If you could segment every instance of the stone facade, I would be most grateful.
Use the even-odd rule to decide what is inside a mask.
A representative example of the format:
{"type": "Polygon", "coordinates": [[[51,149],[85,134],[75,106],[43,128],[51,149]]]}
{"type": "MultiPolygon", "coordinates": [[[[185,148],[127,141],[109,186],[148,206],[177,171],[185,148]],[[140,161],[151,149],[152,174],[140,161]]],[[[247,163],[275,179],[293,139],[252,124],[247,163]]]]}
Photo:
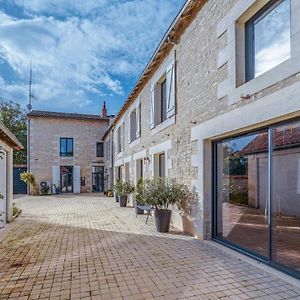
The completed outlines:
{"type": "MultiPolygon", "coordinates": [[[[238,64],[242,64],[237,58],[243,55],[239,46],[242,40],[237,40],[237,32],[243,28],[245,21],[253,15],[268,1],[242,0],[233,0],[229,1],[206,1],[188,27],[182,34],[178,43],[173,46],[166,59],[160,63],[154,74],[145,80],[145,84],[138,96],[126,103],[118,117],[109,131],[114,136],[115,152],[115,179],[120,172],[123,179],[137,182],[137,161],[141,160],[143,164],[143,176],[149,178],[156,175],[156,154],[165,153],[166,176],[170,176],[197,189],[199,197],[198,206],[194,211],[188,232],[200,238],[209,239],[212,234],[212,156],[213,141],[221,137],[225,137],[244,132],[293,117],[300,116],[300,103],[298,98],[300,90],[299,39],[300,29],[299,18],[293,17],[299,10],[299,1],[291,0],[292,10],[292,26],[291,58],[273,69],[254,79],[236,86],[235,82],[240,74],[236,74],[238,64]],[[151,109],[151,92],[153,83],[167,67],[173,59],[176,67],[176,97],[175,114],[162,123],[152,128],[149,113],[151,109]],[[136,140],[128,143],[130,111],[140,103],[141,105],[141,134],[136,140]],[[118,129],[123,123],[125,127],[125,132],[122,137],[124,144],[123,151],[118,151],[118,129]]],[[[176,227],[183,228],[182,220],[174,207],[173,223],[176,227]]]]}
{"type": "Polygon", "coordinates": [[[50,185],[59,184],[60,179],[53,174],[53,168],[59,169],[62,166],[73,166],[73,174],[76,169],[81,171],[73,175],[73,192],[92,192],[93,188],[92,177],[93,167],[97,167],[104,166],[104,157],[97,157],[97,142],[101,142],[104,134],[109,124],[109,117],[84,118],[85,116],[81,118],[50,116],[41,116],[30,113],[28,117],[29,121],[30,138],[29,143],[30,147],[29,160],[29,169],[36,177],[39,182],[45,181],[50,185]],[[73,138],[73,156],[69,157],[62,157],[60,154],[60,138],[73,138]],[[74,186],[74,180],[77,180],[78,187],[74,186]],[[77,175],[77,179],[74,178],[77,175]]]}

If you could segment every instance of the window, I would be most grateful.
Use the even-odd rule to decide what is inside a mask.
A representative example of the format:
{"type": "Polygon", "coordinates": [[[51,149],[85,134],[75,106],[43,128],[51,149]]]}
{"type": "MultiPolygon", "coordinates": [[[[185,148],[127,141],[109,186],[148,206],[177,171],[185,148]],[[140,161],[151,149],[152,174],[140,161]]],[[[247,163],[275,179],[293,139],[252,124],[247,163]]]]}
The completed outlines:
{"type": "Polygon", "coordinates": [[[73,155],[73,138],[60,138],[60,156],[65,157],[72,157],[73,155]]]}
{"type": "MultiPolygon", "coordinates": [[[[150,109],[149,108],[150,116],[150,120],[149,124],[151,129],[171,118],[175,113],[175,93],[176,95],[175,61],[172,61],[166,68],[162,73],[160,69],[160,72],[154,76],[157,77],[153,80],[157,81],[151,86],[150,109]]],[[[168,122],[164,123],[167,124],[168,122]]]]}
{"type": "Polygon", "coordinates": [[[160,86],[161,87],[160,104],[161,109],[160,114],[160,123],[164,122],[167,118],[167,98],[166,91],[167,93],[166,84],[166,79],[164,79],[160,86]]]}
{"type": "Polygon", "coordinates": [[[137,137],[136,131],[137,129],[137,124],[136,113],[136,109],[134,109],[130,114],[130,123],[129,142],[130,142],[134,141],[137,137]]]}
{"type": "Polygon", "coordinates": [[[143,178],[143,159],[138,159],[136,162],[136,179],[139,180],[141,178],[143,178]]]}
{"type": "Polygon", "coordinates": [[[214,227],[213,234],[216,239],[256,256],[273,265],[277,265],[281,268],[300,278],[300,249],[299,245],[300,237],[300,120],[278,124],[256,132],[252,132],[248,134],[219,141],[215,143],[214,190],[214,227]]]}
{"type": "Polygon", "coordinates": [[[158,155],[158,173],[159,177],[160,177],[164,178],[165,176],[165,153],[162,153],[158,155]]]}
{"type": "Polygon", "coordinates": [[[291,15],[291,7],[290,0],[275,0],[277,1],[272,1],[252,17],[246,24],[246,82],[262,74],[290,58],[291,50],[290,43],[291,15]]]}
{"type": "Polygon", "coordinates": [[[117,132],[117,152],[119,153],[123,151],[124,149],[124,127],[125,129],[124,123],[118,127],[117,132]]]}
{"type": "Polygon", "coordinates": [[[103,142],[97,142],[96,147],[96,153],[97,157],[103,157],[104,151],[103,146],[103,142]]]}

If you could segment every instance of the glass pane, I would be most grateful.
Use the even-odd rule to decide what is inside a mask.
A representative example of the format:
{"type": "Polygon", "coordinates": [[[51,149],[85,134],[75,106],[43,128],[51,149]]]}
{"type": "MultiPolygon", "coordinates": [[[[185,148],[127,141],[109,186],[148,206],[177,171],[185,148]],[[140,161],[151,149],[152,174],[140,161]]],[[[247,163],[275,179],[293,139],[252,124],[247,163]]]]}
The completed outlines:
{"type": "Polygon", "coordinates": [[[66,145],[66,139],[60,139],[60,151],[61,155],[65,155],[67,150],[66,145]]]}
{"type": "Polygon", "coordinates": [[[164,81],[161,85],[161,122],[162,122],[167,119],[167,107],[166,90],[166,80],[164,80],[164,81]]]}
{"type": "Polygon", "coordinates": [[[272,151],[273,149],[272,158],[273,163],[272,174],[272,259],[283,265],[300,272],[300,122],[290,125],[278,127],[272,131],[272,151]]]}
{"type": "Polygon", "coordinates": [[[231,139],[217,144],[217,231],[217,236],[225,240],[264,256],[268,256],[268,218],[267,216],[268,204],[267,190],[268,184],[267,180],[268,162],[268,132],[264,132],[231,139]]]}
{"type": "Polygon", "coordinates": [[[68,156],[72,156],[73,154],[73,139],[67,139],[67,154],[68,156]]]}
{"type": "Polygon", "coordinates": [[[254,41],[255,63],[255,77],[267,71],[286,60],[290,58],[290,29],[291,25],[290,18],[290,14],[291,10],[290,5],[290,0],[285,0],[277,6],[254,22],[254,41]]]}

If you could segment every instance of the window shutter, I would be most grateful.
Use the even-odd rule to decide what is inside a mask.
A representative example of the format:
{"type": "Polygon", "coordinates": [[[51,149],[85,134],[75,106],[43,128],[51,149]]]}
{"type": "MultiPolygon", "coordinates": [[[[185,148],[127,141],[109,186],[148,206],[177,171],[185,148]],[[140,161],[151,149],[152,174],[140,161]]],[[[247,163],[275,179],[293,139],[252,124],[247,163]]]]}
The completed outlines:
{"type": "Polygon", "coordinates": [[[121,153],[124,149],[124,137],[125,139],[124,134],[124,123],[122,123],[122,125],[120,127],[120,151],[121,153]]]}
{"type": "Polygon", "coordinates": [[[150,102],[150,106],[149,113],[150,113],[149,120],[150,129],[154,128],[154,111],[155,105],[154,107],[155,103],[155,86],[154,84],[151,88],[150,102]]]}
{"type": "Polygon", "coordinates": [[[136,138],[139,138],[140,136],[140,124],[141,126],[140,122],[141,106],[141,104],[139,103],[136,108],[136,121],[135,119],[136,125],[136,138]]]}
{"type": "Polygon", "coordinates": [[[166,74],[166,85],[167,89],[166,93],[167,103],[167,116],[168,118],[172,117],[175,113],[175,105],[176,89],[175,63],[174,61],[167,67],[166,74]]]}
{"type": "Polygon", "coordinates": [[[128,143],[131,143],[131,112],[128,117],[128,125],[127,129],[128,139],[128,143]]]}

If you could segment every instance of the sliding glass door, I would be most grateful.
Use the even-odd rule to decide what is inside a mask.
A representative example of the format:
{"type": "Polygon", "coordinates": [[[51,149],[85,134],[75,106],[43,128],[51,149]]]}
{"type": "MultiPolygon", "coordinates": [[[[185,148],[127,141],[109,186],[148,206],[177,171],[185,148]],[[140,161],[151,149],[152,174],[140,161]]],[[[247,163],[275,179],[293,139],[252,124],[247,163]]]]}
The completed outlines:
{"type": "Polygon", "coordinates": [[[215,171],[214,182],[215,190],[214,213],[214,238],[236,248],[247,252],[275,265],[277,264],[299,276],[300,272],[300,122],[290,124],[274,126],[260,131],[219,141],[215,145],[215,171]]]}
{"type": "Polygon", "coordinates": [[[300,122],[276,127],[272,129],[272,200],[271,237],[271,259],[278,263],[294,270],[300,272],[300,122]]]}

